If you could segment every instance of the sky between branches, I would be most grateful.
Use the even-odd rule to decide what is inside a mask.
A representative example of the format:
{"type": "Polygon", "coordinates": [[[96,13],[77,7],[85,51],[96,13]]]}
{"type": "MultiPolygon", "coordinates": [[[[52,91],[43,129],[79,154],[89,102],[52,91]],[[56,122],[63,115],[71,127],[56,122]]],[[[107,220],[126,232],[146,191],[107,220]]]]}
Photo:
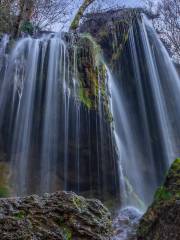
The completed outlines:
{"type": "MultiPolygon", "coordinates": [[[[109,8],[115,6],[121,6],[125,5],[129,7],[134,7],[143,6],[146,0],[96,0],[94,4],[94,5],[99,6],[97,5],[101,3],[101,8],[106,9],[104,8],[109,8]]],[[[83,1],[84,0],[76,0],[78,1],[74,1],[73,6],[74,4],[74,10],[71,15],[68,23],[65,28],[65,31],[69,26],[69,25],[73,18],[76,12],[83,1]]],[[[59,24],[54,24],[53,29],[54,31],[58,31],[60,30],[62,26],[59,24]]],[[[73,3],[73,0],[72,1],[73,3]]]]}

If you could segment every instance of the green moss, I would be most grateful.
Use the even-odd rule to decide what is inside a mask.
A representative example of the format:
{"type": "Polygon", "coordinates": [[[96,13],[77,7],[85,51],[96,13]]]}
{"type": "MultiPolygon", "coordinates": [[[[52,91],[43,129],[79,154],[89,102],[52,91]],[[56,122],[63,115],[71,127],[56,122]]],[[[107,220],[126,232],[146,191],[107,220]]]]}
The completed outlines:
{"type": "MultiPolygon", "coordinates": [[[[176,207],[178,210],[178,202],[180,198],[180,160],[179,158],[174,161],[174,162],[170,168],[167,175],[164,185],[158,188],[155,194],[153,203],[152,204],[149,208],[147,212],[143,217],[141,220],[138,231],[137,232],[138,239],[151,239],[152,237],[156,237],[152,239],[161,239],[159,233],[160,235],[161,229],[161,227],[163,232],[163,226],[165,225],[169,226],[169,218],[172,222],[173,220],[173,213],[175,218],[176,218],[177,214],[176,207]],[[165,218],[164,216],[165,213],[165,218]]],[[[178,220],[174,220],[175,222],[178,220]]]]}
{"type": "Polygon", "coordinates": [[[58,218],[57,221],[56,221],[61,230],[63,235],[63,239],[66,240],[72,240],[72,232],[69,227],[66,226],[64,222],[65,222],[64,219],[64,217],[62,216],[58,218]]]}
{"type": "Polygon", "coordinates": [[[172,197],[172,193],[167,190],[164,186],[160,186],[162,187],[159,187],[155,194],[155,201],[161,201],[164,200],[162,201],[170,200],[172,197]]]}
{"type": "Polygon", "coordinates": [[[164,186],[160,186],[157,190],[155,194],[154,200],[157,202],[158,201],[167,201],[175,199],[179,199],[180,197],[180,158],[177,158],[172,165],[170,169],[166,175],[167,175],[165,184],[164,186]]]}
{"type": "Polygon", "coordinates": [[[102,59],[102,54],[100,46],[98,45],[90,34],[84,34],[77,40],[76,52],[78,61],[77,64],[77,72],[74,72],[79,80],[79,91],[78,89],[79,101],[88,109],[98,110],[99,98],[99,94],[101,95],[102,105],[105,114],[105,118],[110,124],[113,120],[112,115],[110,110],[109,99],[106,80],[107,78],[107,70],[105,65],[102,59]]]}
{"type": "Polygon", "coordinates": [[[84,200],[80,198],[82,197],[73,196],[73,202],[75,206],[79,209],[82,209],[86,207],[86,205],[84,201],[82,201],[84,200]]]}
{"type": "Polygon", "coordinates": [[[81,207],[81,200],[77,197],[74,196],[73,198],[73,202],[76,207],[79,208],[81,207]]]}
{"type": "Polygon", "coordinates": [[[98,76],[99,74],[97,65],[98,61],[98,57],[96,58],[99,52],[98,47],[93,41],[90,36],[86,35],[83,35],[79,40],[77,44],[77,57],[79,61],[78,60],[77,68],[79,83],[79,99],[84,105],[86,107],[89,109],[95,109],[96,105],[95,98],[97,96],[98,90],[98,76]]]}
{"type": "Polygon", "coordinates": [[[4,198],[9,197],[10,193],[9,195],[9,190],[6,186],[2,187],[4,186],[0,187],[0,198],[4,198]]]}
{"type": "Polygon", "coordinates": [[[0,165],[0,198],[2,198],[9,197],[10,195],[9,180],[10,171],[9,166],[6,162],[1,162],[0,165]]]}
{"type": "Polygon", "coordinates": [[[14,217],[18,220],[23,220],[26,216],[26,215],[25,211],[22,210],[17,212],[14,214],[14,217]]]}
{"type": "Polygon", "coordinates": [[[72,233],[69,228],[64,226],[63,228],[63,232],[64,240],[72,240],[72,233]]]}
{"type": "Polygon", "coordinates": [[[174,162],[172,166],[172,170],[176,171],[179,170],[180,170],[180,158],[177,158],[174,162]]]}
{"type": "Polygon", "coordinates": [[[89,109],[93,108],[92,107],[92,103],[91,100],[88,95],[87,91],[82,87],[80,87],[79,90],[79,98],[80,102],[81,102],[89,109]]]}

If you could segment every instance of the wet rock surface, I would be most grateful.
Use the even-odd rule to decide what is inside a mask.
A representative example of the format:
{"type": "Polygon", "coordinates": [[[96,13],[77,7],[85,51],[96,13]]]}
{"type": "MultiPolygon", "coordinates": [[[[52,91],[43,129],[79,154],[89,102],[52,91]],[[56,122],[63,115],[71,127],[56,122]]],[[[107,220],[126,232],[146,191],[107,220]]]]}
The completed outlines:
{"type": "Polygon", "coordinates": [[[100,201],[96,200],[86,199],[71,192],[59,192],[51,194],[45,194],[42,198],[35,195],[22,198],[0,199],[0,240],[16,240],[25,239],[30,240],[52,239],[72,240],[70,239],[86,240],[90,239],[101,240],[110,239],[112,232],[112,225],[109,211],[104,207],[100,201]]]}
{"type": "Polygon", "coordinates": [[[137,236],[137,240],[180,240],[180,159],[176,159],[172,165],[167,175],[164,185],[159,188],[155,194],[154,201],[146,213],[141,220],[138,230],[137,236]]]}

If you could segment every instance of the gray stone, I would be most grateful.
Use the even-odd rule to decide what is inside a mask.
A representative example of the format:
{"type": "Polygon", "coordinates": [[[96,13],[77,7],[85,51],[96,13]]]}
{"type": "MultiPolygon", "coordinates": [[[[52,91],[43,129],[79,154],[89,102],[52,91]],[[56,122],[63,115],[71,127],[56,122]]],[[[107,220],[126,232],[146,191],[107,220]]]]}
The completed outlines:
{"type": "Polygon", "coordinates": [[[0,220],[0,240],[18,240],[22,239],[33,240],[51,240],[55,239],[66,240],[76,239],[81,240],[86,240],[90,239],[99,240],[104,240],[109,239],[112,234],[112,225],[109,211],[105,208],[101,202],[97,200],[86,199],[71,192],[58,192],[40,197],[35,195],[27,197],[17,198],[1,199],[0,202],[1,215],[0,220]]]}

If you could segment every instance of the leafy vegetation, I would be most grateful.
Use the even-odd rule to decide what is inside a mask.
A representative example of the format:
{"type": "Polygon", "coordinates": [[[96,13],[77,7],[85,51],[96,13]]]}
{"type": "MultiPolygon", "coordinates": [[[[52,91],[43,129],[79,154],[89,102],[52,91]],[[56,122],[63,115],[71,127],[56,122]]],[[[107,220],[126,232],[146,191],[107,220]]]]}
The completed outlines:
{"type": "Polygon", "coordinates": [[[159,187],[155,194],[155,201],[159,201],[164,200],[162,201],[169,200],[172,198],[172,193],[167,190],[164,186],[160,186],[162,187],[159,187]]]}
{"type": "Polygon", "coordinates": [[[29,21],[26,21],[22,23],[21,27],[20,31],[21,29],[21,32],[27,33],[31,35],[33,34],[34,30],[33,24],[29,21]]]}
{"type": "Polygon", "coordinates": [[[14,214],[14,217],[18,220],[23,220],[26,216],[26,215],[25,211],[22,210],[17,212],[14,214]]]}

